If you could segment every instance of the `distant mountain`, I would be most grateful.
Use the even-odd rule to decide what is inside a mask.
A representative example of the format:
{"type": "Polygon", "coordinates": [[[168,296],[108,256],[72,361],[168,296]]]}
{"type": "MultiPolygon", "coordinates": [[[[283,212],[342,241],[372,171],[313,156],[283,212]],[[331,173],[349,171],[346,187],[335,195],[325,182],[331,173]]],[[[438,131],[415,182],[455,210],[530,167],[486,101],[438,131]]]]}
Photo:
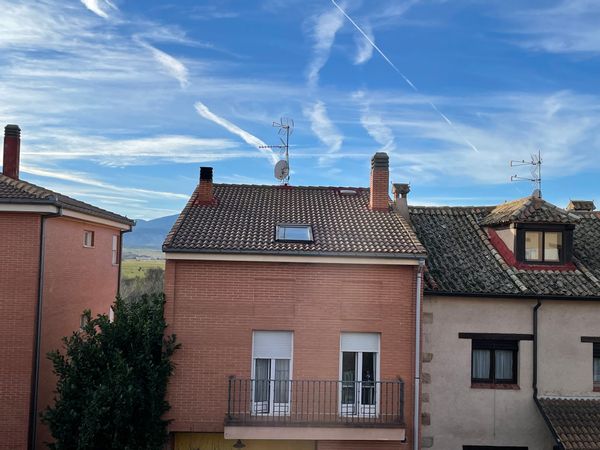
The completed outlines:
{"type": "Polygon", "coordinates": [[[147,249],[160,250],[163,242],[166,236],[172,227],[178,216],[179,215],[172,215],[146,221],[138,218],[136,225],[131,233],[125,233],[123,244],[126,249],[147,249]]]}

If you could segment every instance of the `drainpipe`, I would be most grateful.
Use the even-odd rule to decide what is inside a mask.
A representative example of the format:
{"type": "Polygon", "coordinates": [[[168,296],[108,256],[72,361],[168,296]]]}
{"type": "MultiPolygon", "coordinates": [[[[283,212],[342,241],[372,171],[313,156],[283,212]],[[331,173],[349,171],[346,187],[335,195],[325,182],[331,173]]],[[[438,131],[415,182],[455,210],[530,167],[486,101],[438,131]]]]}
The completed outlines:
{"type": "Polygon", "coordinates": [[[118,256],[119,260],[118,261],[118,268],[117,291],[117,296],[120,296],[120,291],[122,271],[122,262],[123,256],[122,258],[123,242],[123,236],[124,234],[132,231],[134,225],[135,227],[135,222],[133,226],[130,226],[129,230],[121,230],[120,232],[118,256]]]}
{"type": "Polygon", "coordinates": [[[62,208],[59,206],[57,212],[41,216],[39,248],[38,283],[38,295],[36,309],[36,315],[34,332],[33,367],[30,394],[30,414],[29,421],[28,450],[35,450],[36,443],[38,412],[38,391],[40,372],[40,357],[41,339],[42,311],[45,263],[45,223],[47,219],[62,216],[62,208]]]}
{"type": "Polygon", "coordinates": [[[549,419],[543,409],[538,399],[538,388],[537,384],[538,372],[538,311],[542,304],[541,299],[538,299],[536,305],[533,309],[533,381],[532,385],[533,389],[533,399],[554,439],[557,444],[554,448],[556,450],[563,450],[565,449],[559,437],[556,433],[549,419]]]}
{"type": "Polygon", "coordinates": [[[425,259],[419,259],[419,263],[416,284],[416,303],[415,344],[415,367],[414,390],[414,407],[413,430],[413,450],[419,450],[420,432],[420,383],[421,349],[421,302],[422,284],[423,272],[425,263],[425,259]]]}

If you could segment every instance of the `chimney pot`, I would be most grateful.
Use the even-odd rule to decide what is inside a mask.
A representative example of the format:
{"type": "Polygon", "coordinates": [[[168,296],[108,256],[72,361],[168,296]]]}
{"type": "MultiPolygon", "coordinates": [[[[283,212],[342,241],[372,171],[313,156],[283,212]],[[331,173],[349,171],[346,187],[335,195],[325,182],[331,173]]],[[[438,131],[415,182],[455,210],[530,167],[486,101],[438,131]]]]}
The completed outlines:
{"type": "Polygon", "coordinates": [[[18,125],[9,124],[5,126],[3,162],[3,173],[4,175],[14,179],[19,179],[20,153],[20,137],[21,131],[18,125]]]}
{"type": "Polygon", "coordinates": [[[213,189],[213,167],[200,167],[200,176],[198,192],[195,204],[205,205],[207,204],[211,204],[214,202],[213,189]]]}
{"type": "Polygon", "coordinates": [[[407,196],[410,191],[410,185],[407,183],[393,183],[394,204],[395,208],[398,213],[407,220],[410,220],[410,217],[408,205],[407,196]]]}
{"type": "Polygon", "coordinates": [[[372,157],[371,164],[370,189],[370,210],[387,211],[389,208],[389,158],[387,154],[383,152],[378,152],[372,157]]]}

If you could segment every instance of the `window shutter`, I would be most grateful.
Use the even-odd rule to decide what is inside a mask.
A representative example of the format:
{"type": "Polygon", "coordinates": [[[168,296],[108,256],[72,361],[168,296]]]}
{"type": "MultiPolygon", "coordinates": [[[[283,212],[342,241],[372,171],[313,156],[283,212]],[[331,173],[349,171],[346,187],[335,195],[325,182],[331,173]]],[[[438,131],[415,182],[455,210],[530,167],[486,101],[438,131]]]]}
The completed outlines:
{"type": "Polygon", "coordinates": [[[379,343],[380,335],[377,333],[342,333],[341,340],[341,351],[356,352],[379,352],[379,343]]]}
{"type": "Polygon", "coordinates": [[[292,332],[278,331],[255,331],[253,342],[254,350],[253,354],[254,358],[258,358],[291,359],[292,355],[292,342],[293,336],[292,332]]]}

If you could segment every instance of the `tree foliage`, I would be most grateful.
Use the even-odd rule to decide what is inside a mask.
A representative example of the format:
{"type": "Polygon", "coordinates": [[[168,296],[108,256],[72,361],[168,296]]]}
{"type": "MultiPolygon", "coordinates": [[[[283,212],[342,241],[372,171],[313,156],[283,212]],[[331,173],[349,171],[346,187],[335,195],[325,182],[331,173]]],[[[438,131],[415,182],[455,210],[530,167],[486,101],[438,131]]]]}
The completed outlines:
{"type": "Polygon", "coordinates": [[[114,305],[114,322],[110,322],[108,315],[102,315],[92,318],[90,311],[85,311],[87,322],[82,329],[63,339],[63,352],[57,350],[49,353],[48,358],[52,361],[57,380],[55,404],[47,408],[42,415],[42,420],[48,424],[55,442],[48,445],[53,450],[146,450],[162,449],[167,436],[168,421],[162,417],[170,408],[165,398],[168,381],[174,369],[171,357],[179,346],[174,335],[164,336],[166,325],[163,314],[164,294],[157,294],[126,301],[118,298],[114,305]]]}

